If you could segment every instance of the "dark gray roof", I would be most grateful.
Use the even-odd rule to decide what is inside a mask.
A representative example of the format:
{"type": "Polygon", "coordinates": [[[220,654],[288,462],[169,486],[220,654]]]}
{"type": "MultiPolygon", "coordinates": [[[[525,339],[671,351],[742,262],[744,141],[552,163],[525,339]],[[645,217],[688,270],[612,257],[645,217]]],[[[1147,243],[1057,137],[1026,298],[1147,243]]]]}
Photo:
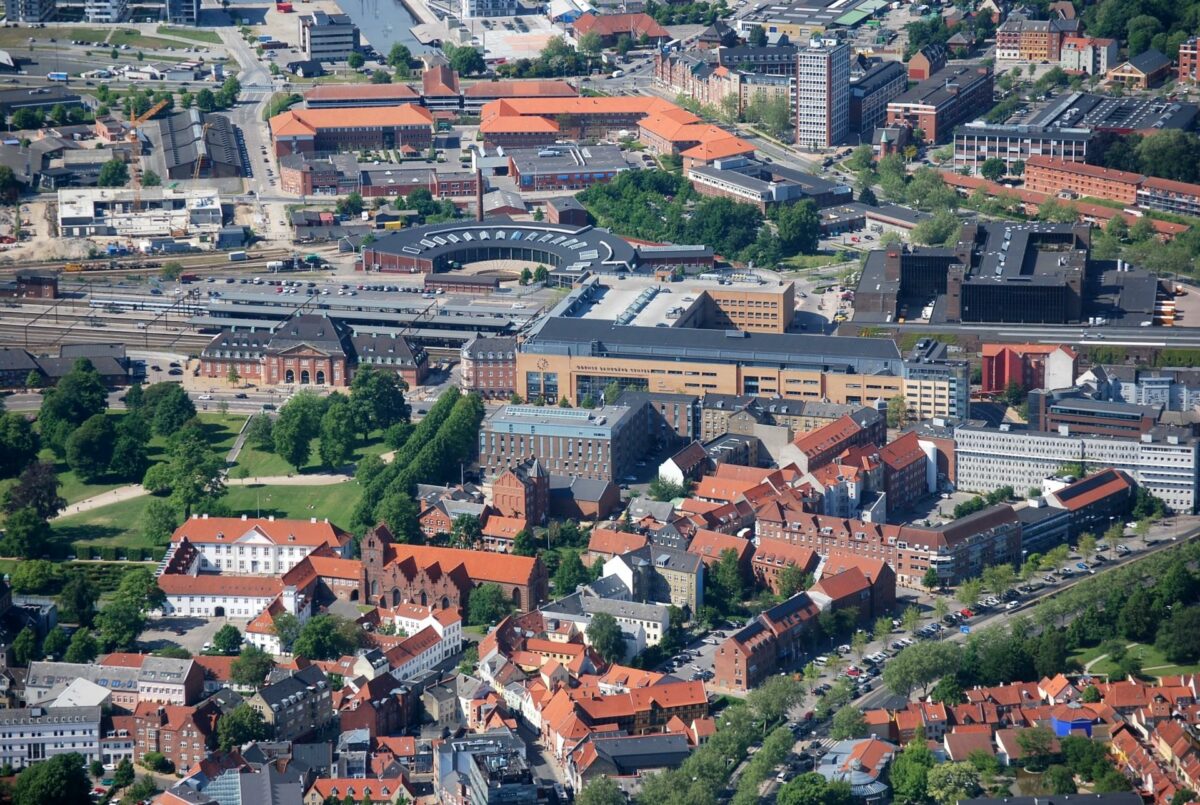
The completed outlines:
{"type": "Polygon", "coordinates": [[[1129,65],[1143,73],[1149,75],[1170,66],[1171,59],[1156,49],[1152,48],[1128,60],[1129,65]]]}
{"type": "Polygon", "coordinates": [[[467,355],[473,358],[482,357],[490,353],[494,354],[499,353],[515,358],[516,346],[516,338],[511,336],[484,337],[478,336],[463,348],[467,355]]]}
{"type": "Polygon", "coordinates": [[[160,140],[167,169],[192,165],[199,159],[207,158],[210,165],[220,164],[236,166],[239,170],[242,166],[235,129],[228,118],[218,114],[204,114],[194,108],[170,116],[159,123],[160,140]]]}
{"type": "MultiPolygon", "coordinates": [[[[46,377],[53,379],[63,377],[72,371],[76,362],[79,358],[70,357],[66,358],[37,358],[38,367],[46,377]]],[[[106,355],[86,356],[101,377],[115,377],[128,375],[128,369],[118,360],[106,355]]]]}
{"type": "Polygon", "coordinates": [[[558,197],[545,200],[546,205],[560,212],[567,211],[586,211],[582,204],[574,197],[558,197]]]}
{"type": "Polygon", "coordinates": [[[890,103],[899,104],[920,104],[932,106],[936,108],[951,102],[968,86],[977,81],[987,80],[979,65],[971,64],[958,64],[940,69],[927,79],[893,99],[890,103]],[[954,90],[949,89],[947,84],[955,84],[959,88],[954,90]]]}
{"type": "Polygon", "coordinates": [[[549,490],[551,495],[568,496],[576,500],[594,502],[599,501],[610,488],[614,486],[611,481],[570,476],[550,475],[549,490]]]}
{"type": "Polygon", "coordinates": [[[972,122],[955,128],[955,135],[1005,138],[1016,139],[1089,142],[1093,135],[1090,129],[1083,128],[1072,128],[1060,126],[1042,126],[1021,124],[1013,125],[993,125],[976,122],[972,122]]]}
{"type": "Polygon", "coordinates": [[[287,698],[294,695],[304,697],[310,687],[322,690],[329,688],[329,683],[323,671],[318,666],[310,666],[302,670],[295,672],[280,680],[261,688],[258,693],[269,707],[283,706],[287,698]]]}
{"type": "Polygon", "coordinates": [[[1071,514],[1068,510],[1049,506],[1034,507],[1030,506],[1025,506],[1015,509],[1018,520],[1024,525],[1032,525],[1047,520],[1053,519],[1057,517],[1070,518],[1071,514]]]}
{"type": "Polygon", "coordinates": [[[106,344],[73,344],[60,346],[59,357],[64,358],[86,358],[93,359],[99,356],[104,356],[116,359],[125,359],[127,355],[126,346],[120,343],[110,343],[106,344]]]}
{"type": "Polygon", "coordinates": [[[12,372],[36,370],[38,366],[33,357],[23,349],[12,347],[0,347],[0,371],[12,372]]]}
{"type": "Polygon", "coordinates": [[[332,355],[349,355],[352,350],[348,330],[326,317],[312,314],[301,314],[282,323],[272,332],[268,348],[272,352],[280,352],[302,345],[308,345],[332,355]]]}
{"type": "Polygon", "coordinates": [[[652,769],[678,766],[690,755],[690,749],[686,736],[678,733],[664,733],[648,735],[603,737],[594,736],[592,740],[599,758],[613,764],[620,775],[630,775],[641,769],[652,769]]]}
{"type": "Polygon", "coordinates": [[[906,71],[902,62],[888,60],[872,66],[860,79],[851,82],[850,89],[852,94],[869,95],[889,83],[906,80],[906,71]]]}
{"type": "Polygon", "coordinates": [[[623,326],[600,320],[552,317],[523,344],[523,351],[540,354],[642,358],[714,361],[724,363],[814,368],[832,372],[899,373],[901,368],[899,351],[894,342],[886,339],[691,329],[623,326]]]}

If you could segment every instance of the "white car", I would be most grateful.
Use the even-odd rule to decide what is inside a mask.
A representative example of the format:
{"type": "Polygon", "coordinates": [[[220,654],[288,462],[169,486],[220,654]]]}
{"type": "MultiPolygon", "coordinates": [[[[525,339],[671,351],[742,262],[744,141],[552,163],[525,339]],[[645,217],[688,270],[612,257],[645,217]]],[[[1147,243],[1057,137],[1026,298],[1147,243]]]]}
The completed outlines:
{"type": "Polygon", "coordinates": [[[198,400],[205,401],[209,401],[213,399],[212,394],[202,394],[198,396],[198,400]]]}

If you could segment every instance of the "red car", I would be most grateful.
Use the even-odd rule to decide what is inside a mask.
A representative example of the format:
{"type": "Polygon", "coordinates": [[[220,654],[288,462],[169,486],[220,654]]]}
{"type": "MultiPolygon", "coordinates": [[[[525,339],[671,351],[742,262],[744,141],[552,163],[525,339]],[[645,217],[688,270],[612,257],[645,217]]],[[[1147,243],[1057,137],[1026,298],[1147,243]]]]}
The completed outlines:
{"type": "Polygon", "coordinates": [[[852,667],[847,669],[846,674],[851,677],[857,677],[861,675],[862,671],[859,669],[852,667]]]}
{"type": "Polygon", "coordinates": [[[960,610],[959,614],[964,618],[970,618],[974,617],[974,612],[969,609],[965,608],[960,610]]]}

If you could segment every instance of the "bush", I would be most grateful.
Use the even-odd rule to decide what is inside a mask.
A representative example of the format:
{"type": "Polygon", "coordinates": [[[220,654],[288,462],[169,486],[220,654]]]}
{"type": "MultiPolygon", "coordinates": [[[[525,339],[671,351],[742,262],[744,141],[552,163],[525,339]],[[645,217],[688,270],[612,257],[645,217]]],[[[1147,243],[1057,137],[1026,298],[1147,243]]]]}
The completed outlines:
{"type": "Polygon", "coordinates": [[[159,752],[147,752],[142,759],[142,765],[151,770],[162,773],[170,773],[174,771],[174,764],[159,752]]]}

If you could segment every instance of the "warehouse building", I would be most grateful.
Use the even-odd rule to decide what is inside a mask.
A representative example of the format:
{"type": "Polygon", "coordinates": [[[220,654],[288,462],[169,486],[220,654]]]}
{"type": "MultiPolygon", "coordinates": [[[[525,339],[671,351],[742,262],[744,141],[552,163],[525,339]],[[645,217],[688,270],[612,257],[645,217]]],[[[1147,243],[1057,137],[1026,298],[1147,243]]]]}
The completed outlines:
{"type": "Polygon", "coordinates": [[[238,177],[244,173],[236,129],[227,116],[216,114],[205,114],[193,108],[160,120],[158,126],[159,141],[167,177],[174,180],[201,178],[215,178],[238,177]]]}

